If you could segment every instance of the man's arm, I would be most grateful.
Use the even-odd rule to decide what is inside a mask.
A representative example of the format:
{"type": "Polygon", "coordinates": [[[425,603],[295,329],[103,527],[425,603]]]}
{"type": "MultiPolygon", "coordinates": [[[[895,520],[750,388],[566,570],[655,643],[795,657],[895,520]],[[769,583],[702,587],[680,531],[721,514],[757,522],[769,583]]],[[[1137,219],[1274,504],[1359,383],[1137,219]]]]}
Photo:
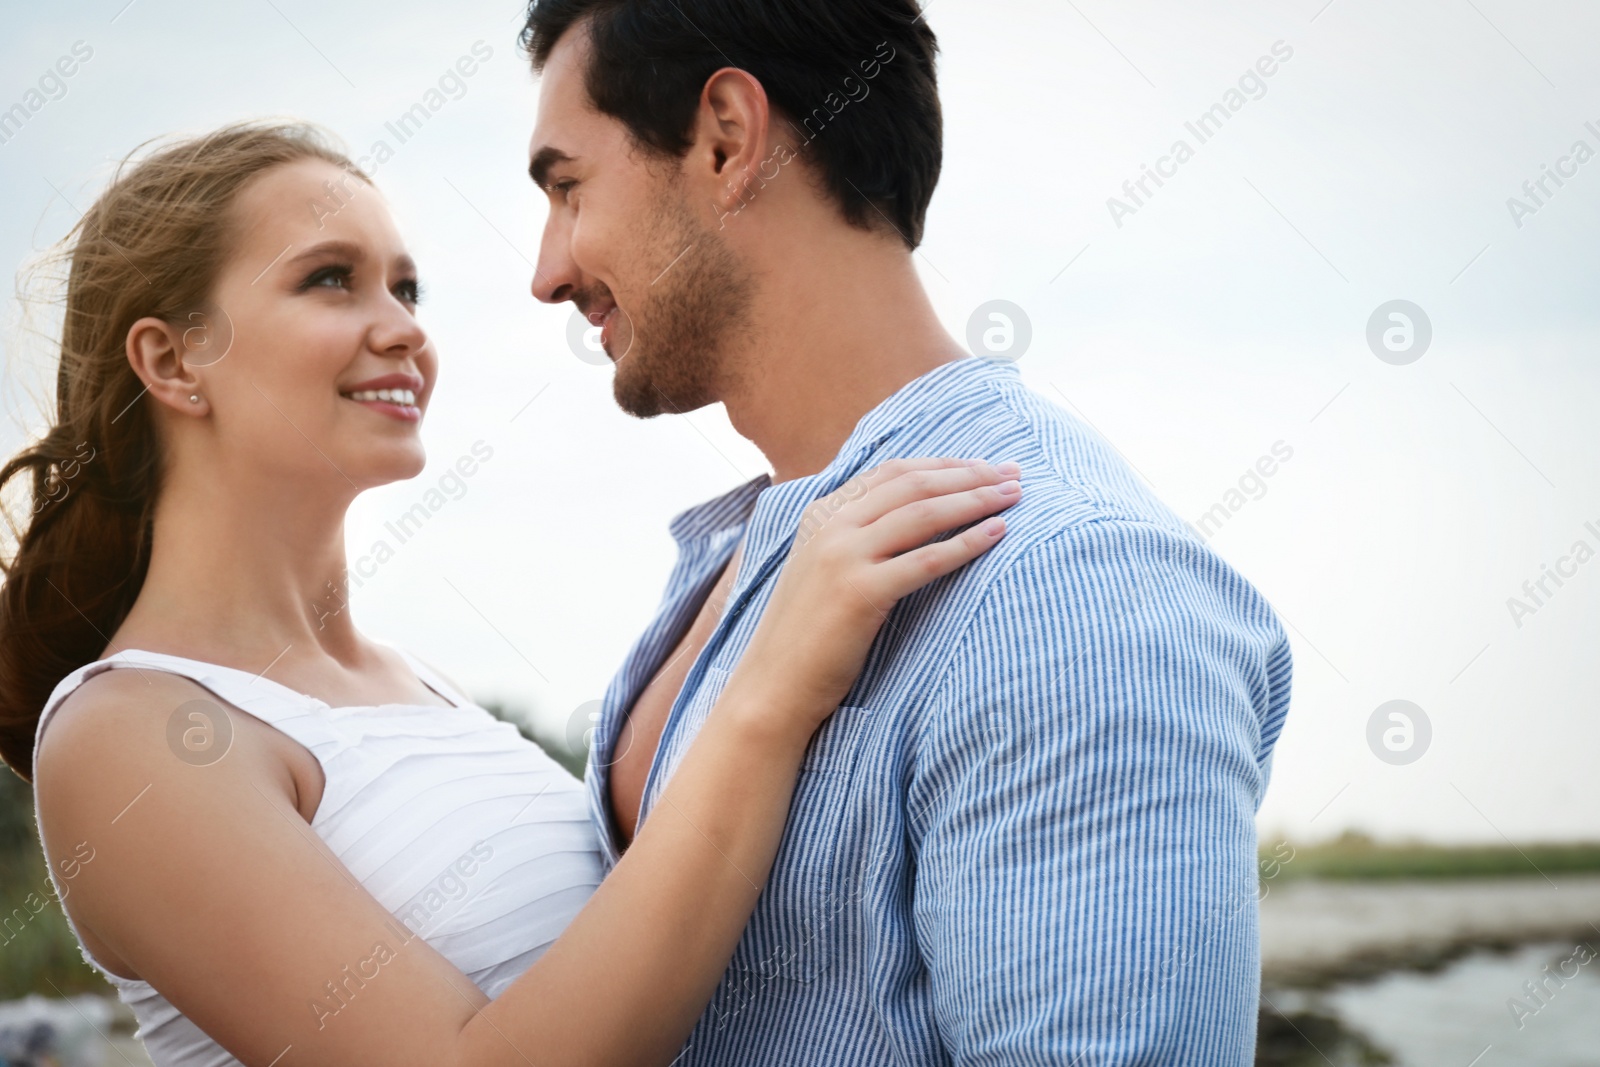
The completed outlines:
{"type": "Polygon", "coordinates": [[[1100,521],[1072,528],[1027,551],[987,593],[923,722],[907,803],[917,862],[914,919],[943,1039],[957,1065],[1077,1064],[1081,1067],[1252,1063],[1259,987],[1255,816],[1266,782],[1265,764],[1286,709],[1290,667],[1287,641],[1265,601],[1222,561],[1188,538],[1140,522],[1100,521]]]}

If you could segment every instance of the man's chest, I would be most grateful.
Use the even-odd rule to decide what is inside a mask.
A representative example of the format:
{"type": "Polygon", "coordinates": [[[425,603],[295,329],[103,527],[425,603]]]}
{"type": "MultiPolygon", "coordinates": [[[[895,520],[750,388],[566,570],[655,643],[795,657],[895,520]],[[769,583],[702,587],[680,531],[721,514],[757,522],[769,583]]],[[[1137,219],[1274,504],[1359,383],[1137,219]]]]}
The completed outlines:
{"type": "Polygon", "coordinates": [[[702,602],[690,626],[667,655],[626,713],[617,733],[609,782],[610,804],[619,841],[627,844],[635,834],[642,797],[663,731],[694,662],[713,635],[731,593],[742,554],[737,546],[710,593],[702,602]]]}

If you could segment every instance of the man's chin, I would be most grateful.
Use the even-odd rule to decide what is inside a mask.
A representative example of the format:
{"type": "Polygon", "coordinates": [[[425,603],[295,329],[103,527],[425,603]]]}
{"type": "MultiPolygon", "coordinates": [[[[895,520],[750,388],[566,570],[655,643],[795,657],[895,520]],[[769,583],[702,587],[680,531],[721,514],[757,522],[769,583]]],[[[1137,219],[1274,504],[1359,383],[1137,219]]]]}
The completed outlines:
{"type": "Polygon", "coordinates": [[[613,384],[614,401],[626,413],[636,418],[647,419],[666,414],[683,414],[694,411],[714,403],[716,399],[703,388],[686,389],[659,382],[637,365],[625,366],[619,362],[613,384]]]}

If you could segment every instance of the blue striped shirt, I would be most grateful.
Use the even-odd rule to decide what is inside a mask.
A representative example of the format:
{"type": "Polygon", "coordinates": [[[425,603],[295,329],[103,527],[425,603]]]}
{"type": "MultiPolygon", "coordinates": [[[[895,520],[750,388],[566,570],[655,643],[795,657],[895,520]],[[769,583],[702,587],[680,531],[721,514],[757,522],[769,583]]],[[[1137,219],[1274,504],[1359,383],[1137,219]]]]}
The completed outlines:
{"type": "Polygon", "coordinates": [[[1020,462],[1024,492],[1001,543],[975,563],[904,600],[891,614],[854,689],[809,745],[774,870],[727,972],[678,1063],[726,1065],[1245,1065],[1253,1063],[1259,979],[1255,818],[1288,705],[1292,659],[1284,632],[1266,600],[1135,478],[1118,455],[1074,417],[1025,388],[1015,368],[966,358],[910,382],[863,418],[832,464],[818,474],[774,486],[764,477],[678,517],[671,527],[681,553],[659,612],[606,693],[586,782],[608,869],[618,858],[610,827],[607,769],[625,712],[688,627],[741,537],[746,547],[727,606],[672,707],[646,783],[641,811],[646,818],[747,645],[808,504],[886,458],[948,455],[1020,462]]]}

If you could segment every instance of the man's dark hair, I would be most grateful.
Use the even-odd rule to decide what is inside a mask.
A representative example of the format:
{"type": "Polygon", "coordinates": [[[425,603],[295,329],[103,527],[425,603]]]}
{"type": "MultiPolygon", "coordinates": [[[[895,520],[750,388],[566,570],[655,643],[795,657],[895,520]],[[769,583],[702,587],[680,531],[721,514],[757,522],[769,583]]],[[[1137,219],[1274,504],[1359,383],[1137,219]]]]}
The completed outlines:
{"type": "Polygon", "coordinates": [[[585,84],[596,109],[624,123],[637,143],[658,153],[681,158],[689,149],[692,123],[705,83],[717,69],[733,66],[754,76],[797,133],[799,154],[818,169],[827,190],[851,225],[867,230],[888,220],[911,250],[921,243],[925,216],[942,165],[942,121],[935,72],[937,41],[913,0],[532,0],[521,41],[539,72],[566,31],[588,19],[594,46],[585,84]]]}

